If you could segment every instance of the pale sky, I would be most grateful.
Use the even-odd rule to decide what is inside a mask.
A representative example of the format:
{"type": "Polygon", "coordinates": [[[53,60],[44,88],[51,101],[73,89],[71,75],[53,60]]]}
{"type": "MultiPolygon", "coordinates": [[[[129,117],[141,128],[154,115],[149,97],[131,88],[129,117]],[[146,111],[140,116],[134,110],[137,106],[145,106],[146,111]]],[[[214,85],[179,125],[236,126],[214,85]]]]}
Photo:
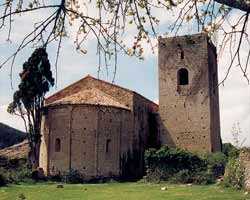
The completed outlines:
{"type": "MultiPolygon", "coordinates": [[[[240,132],[240,141],[246,140],[244,146],[250,146],[250,87],[244,79],[238,68],[234,67],[224,85],[219,87],[220,97],[220,105],[221,133],[223,142],[232,142],[232,127],[239,122],[240,132]]],[[[146,48],[145,59],[141,60],[121,54],[118,59],[118,70],[115,79],[115,83],[126,88],[133,90],[156,102],[158,101],[158,76],[157,51],[153,54],[150,48],[146,48]]],[[[59,66],[58,74],[57,87],[52,89],[51,94],[89,74],[93,76],[97,77],[98,56],[96,54],[96,47],[93,45],[96,41],[89,41],[87,45],[88,50],[88,54],[82,55],[76,53],[72,38],[64,39],[58,66],[59,66]]],[[[13,79],[13,85],[14,89],[11,88],[10,73],[10,65],[6,65],[4,68],[0,69],[0,121],[21,130],[24,130],[23,122],[17,117],[9,115],[6,111],[7,105],[11,102],[13,93],[19,82],[18,74],[22,68],[22,63],[27,60],[34,49],[30,47],[20,53],[14,66],[13,79]]],[[[24,33],[28,31],[32,26],[31,19],[40,19],[43,15],[39,13],[30,16],[17,17],[13,28],[12,43],[6,42],[6,31],[0,31],[0,60],[3,60],[13,53],[24,33]]],[[[168,25],[174,18],[172,14],[165,16],[163,11],[157,14],[161,21],[158,30],[159,34],[164,34],[167,30],[168,25]]],[[[229,59],[229,55],[226,51],[223,56],[219,56],[219,79],[221,80],[224,76],[229,59]]],[[[54,71],[54,58],[56,50],[56,45],[51,45],[48,50],[50,60],[54,71]]],[[[106,77],[106,70],[104,67],[100,74],[101,78],[108,81],[112,80],[113,67],[109,68],[109,78],[106,77]]],[[[194,27],[187,26],[181,32],[181,34],[195,33],[194,27]]],[[[133,29],[125,36],[124,40],[129,42],[133,36],[133,29]]],[[[235,13],[236,17],[239,13],[235,13]]]]}

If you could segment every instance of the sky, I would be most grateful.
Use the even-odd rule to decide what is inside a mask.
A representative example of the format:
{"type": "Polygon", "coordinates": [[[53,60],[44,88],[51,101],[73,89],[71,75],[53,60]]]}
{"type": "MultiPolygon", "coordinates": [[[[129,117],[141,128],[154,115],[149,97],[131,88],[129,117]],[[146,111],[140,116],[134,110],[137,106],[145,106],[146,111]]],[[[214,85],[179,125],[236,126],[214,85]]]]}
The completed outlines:
{"type": "MultiPolygon", "coordinates": [[[[233,67],[231,72],[224,85],[219,86],[220,102],[221,133],[223,142],[233,142],[233,132],[239,132],[240,137],[240,141],[244,141],[243,146],[250,146],[250,87],[242,75],[237,67],[233,67]]],[[[117,71],[114,83],[137,92],[153,101],[158,102],[159,95],[158,90],[158,76],[157,47],[154,53],[147,47],[144,56],[145,60],[140,60],[120,53],[118,57],[117,71]]],[[[57,86],[51,89],[51,94],[80,79],[89,74],[95,77],[98,75],[98,57],[96,53],[95,41],[89,40],[86,46],[89,52],[85,55],[79,54],[75,50],[73,37],[63,39],[63,45],[58,64],[57,86]]],[[[22,62],[26,61],[34,49],[29,47],[18,55],[13,68],[13,80],[11,83],[10,72],[10,64],[7,65],[0,69],[0,122],[7,124],[21,130],[24,130],[23,122],[16,116],[12,116],[6,112],[7,106],[12,100],[12,96],[19,83],[18,73],[22,70],[22,62]]],[[[12,54],[25,33],[29,31],[33,26],[32,21],[36,19],[38,20],[45,15],[41,13],[35,13],[31,16],[23,16],[15,19],[15,25],[12,30],[12,42],[6,41],[6,30],[0,31],[0,61],[6,58],[12,54]]],[[[161,34],[165,33],[170,23],[174,18],[174,11],[167,16],[162,12],[156,13],[160,19],[160,25],[157,30],[161,34]]],[[[222,80],[226,72],[227,67],[229,64],[229,53],[225,49],[224,55],[218,57],[218,61],[219,79],[222,80]]],[[[54,72],[55,72],[54,64],[56,48],[55,44],[48,47],[49,56],[54,72]]],[[[106,75],[106,70],[104,67],[100,73],[100,78],[108,81],[112,80],[113,67],[110,67],[108,78],[106,75]]],[[[183,28],[179,34],[186,34],[195,33],[195,27],[188,26],[183,28]]],[[[133,36],[133,29],[124,38],[125,41],[130,41],[133,36]]],[[[235,16],[241,14],[236,12],[235,16]]],[[[246,52],[243,49],[243,56],[246,52]]],[[[154,39],[155,44],[158,40],[154,39]]]]}

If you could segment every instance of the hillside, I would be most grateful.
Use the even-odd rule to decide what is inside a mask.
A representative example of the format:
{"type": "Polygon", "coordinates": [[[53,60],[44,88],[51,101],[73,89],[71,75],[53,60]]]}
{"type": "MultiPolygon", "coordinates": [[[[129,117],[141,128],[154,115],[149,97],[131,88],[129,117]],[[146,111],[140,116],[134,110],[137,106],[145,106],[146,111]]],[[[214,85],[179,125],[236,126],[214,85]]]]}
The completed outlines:
{"type": "Polygon", "coordinates": [[[23,141],[26,137],[26,133],[23,132],[13,128],[0,122],[0,149],[1,149],[14,145],[23,141]]]}

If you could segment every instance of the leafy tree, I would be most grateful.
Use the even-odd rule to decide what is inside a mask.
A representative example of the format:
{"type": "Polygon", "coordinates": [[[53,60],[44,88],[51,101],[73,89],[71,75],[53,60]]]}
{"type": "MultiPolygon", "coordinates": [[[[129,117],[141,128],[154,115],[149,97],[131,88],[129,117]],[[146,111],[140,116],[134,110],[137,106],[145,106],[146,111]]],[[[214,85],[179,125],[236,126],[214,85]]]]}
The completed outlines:
{"type": "Polygon", "coordinates": [[[23,71],[19,75],[21,79],[18,89],[13,96],[13,102],[9,104],[8,109],[9,113],[18,115],[23,119],[28,137],[30,148],[29,160],[34,168],[38,166],[39,156],[39,151],[41,138],[40,131],[41,127],[42,109],[44,105],[44,101],[45,95],[49,90],[50,86],[54,86],[54,80],[50,67],[50,63],[48,59],[48,55],[46,52],[45,48],[37,48],[32,54],[28,61],[23,64],[23,71]]]}
{"type": "Polygon", "coordinates": [[[239,157],[240,150],[235,147],[235,146],[230,143],[224,143],[222,146],[222,152],[226,155],[227,159],[235,158],[235,159],[239,157]]]}
{"type": "Polygon", "coordinates": [[[232,67],[236,64],[242,72],[244,77],[248,80],[247,71],[250,55],[250,47],[249,36],[247,32],[247,28],[249,21],[250,4],[249,0],[98,0],[94,1],[80,0],[5,0],[0,5],[0,29],[8,29],[7,40],[11,39],[12,26],[15,16],[19,16],[25,13],[33,13],[42,10],[45,18],[38,22],[34,22],[34,30],[26,35],[15,52],[0,65],[0,68],[12,59],[12,66],[17,53],[32,43],[42,43],[46,46],[53,41],[56,41],[58,45],[57,52],[57,59],[61,49],[62,38],[68,35],[68,31],[70,26],[77,28],[75,42],[76,50],[86,55],[87,51],[85,43],[89,38],[94,37],[97,42],[97,51],[99,55],[100,63],[99,67],[101,67],[101,61],[103,57],[106,64],[108,59],[115,62],[116,69],[117,57],[117,52],[121,51],[129,55],[137,56],[142,59],[144,50],[142,45],[146,42],[153,46],[152,38],[157,36],[156,27],[160,22],[155,13],[165,13],[167,19],[172,12],[174,12],[176,19],[168,29],[168,33],[178,34],[182,26],[187,23],[197,25],[197,31],[201,31],[206,32],[212,36],[219,32],[223,36],[218,45],[222,53],[224,49],[229,50],[231,61],[226,74],[222,82],[226,79],[232,67]],[[133,42],[132,46],[126,44],[123,40],[125,34],[131,29],[134,31],[133,42]],[[247,55],[242,55],[243,49],[247,51],[247,55]]]}

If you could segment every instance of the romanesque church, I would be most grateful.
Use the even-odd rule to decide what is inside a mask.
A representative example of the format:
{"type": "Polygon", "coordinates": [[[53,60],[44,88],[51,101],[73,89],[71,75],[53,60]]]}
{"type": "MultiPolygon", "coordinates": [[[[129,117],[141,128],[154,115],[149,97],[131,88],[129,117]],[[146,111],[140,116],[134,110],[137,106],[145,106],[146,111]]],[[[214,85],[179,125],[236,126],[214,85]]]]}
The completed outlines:
{"type": "Polygon", "coordinates": [[[139,177],[143,175],[144,165],[144,150],[152,147],[156,148],[165,145],[182,148],[196,152],[211,152],[220,151],[221,147],[218,86],[216,49],[206,34],[197,34],[190,36],[181,36],[170,38],[158,38],[159,105],[158,105],[137,93],[122,87],[88,76],[78,81],[47,98],[42,121],[42,138],[39,164],[47,175],[61,174],[71,169],[78,170],[87,179],[102,177],[139,177]]]}

